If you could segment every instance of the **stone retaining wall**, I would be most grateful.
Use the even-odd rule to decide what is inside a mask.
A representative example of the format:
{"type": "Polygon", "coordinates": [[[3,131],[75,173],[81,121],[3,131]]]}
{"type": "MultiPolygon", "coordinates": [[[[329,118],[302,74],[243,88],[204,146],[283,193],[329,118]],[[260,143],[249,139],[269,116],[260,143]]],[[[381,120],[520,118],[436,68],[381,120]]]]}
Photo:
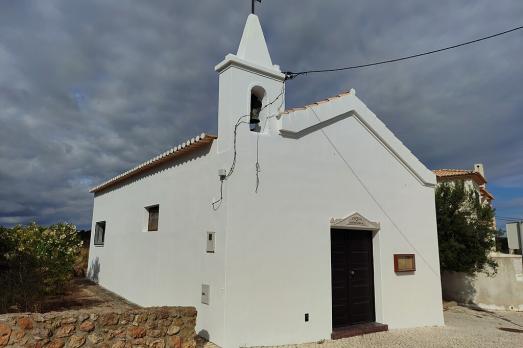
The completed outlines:
{"type": "Polygon", "coordinates": [[[160,307],[156,308],[133,309],[124,311],[110,311],[106,310],[92,311],[81,311],[54,312],[43,314],[32,313],[0,315],[0,347],[62,348],[97,347],[120,348],[142,347],[165,348],[192,348],[196,347],[195,338],[196,310],[192,307],[160,307]]]}

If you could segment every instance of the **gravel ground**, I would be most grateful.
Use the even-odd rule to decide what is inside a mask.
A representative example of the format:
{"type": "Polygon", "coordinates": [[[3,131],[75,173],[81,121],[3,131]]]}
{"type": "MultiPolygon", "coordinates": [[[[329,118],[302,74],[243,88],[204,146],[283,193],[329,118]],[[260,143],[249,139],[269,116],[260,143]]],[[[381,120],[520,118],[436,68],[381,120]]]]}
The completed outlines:
{"type": "MultiPolygon", "coordinates": [[[[320,343],[311,343],[296,345],[280,346],[287,348],[315,348],[384,347],[410,347],[414,348],[431,347],[458,347],[469,348],[484,347],[523,348],[523,312],[506,312],[477,310],[459,306],[453,306],[444,312],[446,326],[396,330],[337,340],[320,343]]],[[[217,348],[215,344],[202,342],[197,346],[205,348],[217,348]]]]}

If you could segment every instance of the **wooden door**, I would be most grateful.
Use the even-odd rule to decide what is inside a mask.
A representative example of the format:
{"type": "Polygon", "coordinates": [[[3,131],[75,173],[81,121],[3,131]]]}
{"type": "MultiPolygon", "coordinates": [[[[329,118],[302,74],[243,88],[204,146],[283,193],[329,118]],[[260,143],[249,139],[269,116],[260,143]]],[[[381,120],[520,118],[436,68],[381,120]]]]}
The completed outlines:
{"type": "Polygon", "coordinates": [[[332,319],[334,328],[370,322],[375,322],[372,250],[372,232],[352,230],[331,229],[331,259],[332,293],[332,319]]]}

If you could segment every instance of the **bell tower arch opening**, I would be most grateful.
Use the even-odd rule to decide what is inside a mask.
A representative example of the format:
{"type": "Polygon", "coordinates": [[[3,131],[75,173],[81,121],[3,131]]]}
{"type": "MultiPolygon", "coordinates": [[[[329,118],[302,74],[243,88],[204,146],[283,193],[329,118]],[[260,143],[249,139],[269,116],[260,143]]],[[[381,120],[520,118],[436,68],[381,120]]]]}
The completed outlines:
{"type": "Polygon", "coordinates": [[[250,118],[249,120],[250,130],[254,132],[259,132],[262,128],[262,119],[261,112],[262,114],[263,101],[265,97],[266,93],[264,89],[260,86],[256,86],[251,89],[250,98],[250,107],[249,112],[250,118]]]}

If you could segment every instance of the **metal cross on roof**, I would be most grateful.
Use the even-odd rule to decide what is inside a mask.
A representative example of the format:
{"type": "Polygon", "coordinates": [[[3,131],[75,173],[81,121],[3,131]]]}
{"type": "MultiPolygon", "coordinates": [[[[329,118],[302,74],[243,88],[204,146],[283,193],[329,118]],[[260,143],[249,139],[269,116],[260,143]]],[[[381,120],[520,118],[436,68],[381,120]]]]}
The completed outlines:
{"type": "Polygon", "coordinates": [[[255,3],[256,1],[260,3],[261,3],[262,0],[252,0],[252,14],[255,14],[255,3]]]}

